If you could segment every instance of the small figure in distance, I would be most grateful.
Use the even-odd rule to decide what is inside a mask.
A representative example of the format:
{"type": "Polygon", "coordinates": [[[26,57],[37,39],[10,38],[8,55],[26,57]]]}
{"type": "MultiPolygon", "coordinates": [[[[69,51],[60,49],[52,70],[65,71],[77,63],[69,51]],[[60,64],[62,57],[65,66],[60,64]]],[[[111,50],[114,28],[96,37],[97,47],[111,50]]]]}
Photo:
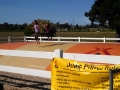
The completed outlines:
{"type": "Polygon", "coordinates": [[[49,41],[49,37],[51,37],[51,40],[53,40],[52,37],[52,35],[50,31],[50,24],[48,23],[44,25],[41,25],[46,29],[46,33],[49,41]]]}
{"type": "Polygon", "coordinates": [[[34,24],[35,36],[35,38],[37,45],[40,44],[39,40],[41,39],[38,38],[40,33],[40,28],[38,23],[37,20],[34,20],[33,24],[34,24]]]}

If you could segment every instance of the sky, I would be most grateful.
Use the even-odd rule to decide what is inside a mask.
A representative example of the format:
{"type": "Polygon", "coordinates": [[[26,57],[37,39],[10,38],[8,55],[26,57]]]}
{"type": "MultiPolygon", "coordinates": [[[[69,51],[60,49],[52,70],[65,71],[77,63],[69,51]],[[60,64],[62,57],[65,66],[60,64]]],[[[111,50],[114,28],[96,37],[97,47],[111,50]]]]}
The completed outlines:
{"type": "Polygon", "coordinates": [[[0,24],[4,24],[2,23],[7,22],[13,24],[23,24],[25,23],[30,24],[33,20],[38,19],[44,19],[49,20],[54,23],[58,22],[62,24],[63,23],[68,22],[70,24],[76,24],[83,25],[90,24],[89,18],[84,16],[84,13],[89,11],[90,10],[92,5],[94,4],[94,0],[0,0],[0,24]]]}

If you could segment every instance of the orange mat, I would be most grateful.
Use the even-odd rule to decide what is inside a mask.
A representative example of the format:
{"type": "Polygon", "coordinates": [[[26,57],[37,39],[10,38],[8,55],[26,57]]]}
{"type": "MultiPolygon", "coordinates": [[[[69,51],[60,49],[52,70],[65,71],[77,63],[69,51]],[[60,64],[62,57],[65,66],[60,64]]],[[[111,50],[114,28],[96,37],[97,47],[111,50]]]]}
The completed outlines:
{"type": "MultiPolygon", "coordinates": [[[[87,54],[91,54],[106,55],[115,55],[120,56],[120,44],[116,44],[102,43],[82,43],[78,44],[72,47],[65,51],[67,53],[78,53],[87,54]]],[[[88,63],[95,64],[99,64],[104,65],[102,64],[107,65],[113,65],[111,64],[97,63],[97,61],[95,62],[90,63],[92,62],[85,62],[88,63]]],[[[48,71],[52,70],[51,69],[51,65],[50,65],[45,69],[48,71]]]]}
{"type": "MultiPolygon", "coordinates": [[[[32,42],[18,42],[16,43],[6,43],[0,44],[0,49],[4,49],[13,50],[20,47],[31,43],[32,42]]],[[[0,56],[2,56],[1,54],[0,56]]]]}

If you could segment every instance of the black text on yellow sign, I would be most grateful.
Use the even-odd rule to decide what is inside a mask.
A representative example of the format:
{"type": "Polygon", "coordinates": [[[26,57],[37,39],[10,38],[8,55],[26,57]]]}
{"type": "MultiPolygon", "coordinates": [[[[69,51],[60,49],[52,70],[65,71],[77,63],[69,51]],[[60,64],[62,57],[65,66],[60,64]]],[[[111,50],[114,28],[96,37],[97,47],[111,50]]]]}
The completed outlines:
{"type": "MultiPolygon", "coordinates": [[[[114,70],[116,69],[120,69],[120,65],[108,66],[101,65],[103,66],[101,66],[92,64],[88,64],[83,62],[79,62],[74,60],[70,60],[59,58],[53,58],[53,60],[51,62],[51,69],[52,67],[51,74],[51,90],[108,90],[109,88],[109,71],[110,69],[114,70]]],[[[119,73],[114,75],[114,84],[115,82],[114,89],[115,89],[119,90],[120,86],[119,84],[120,82],[120,75],[119,73]]]]}

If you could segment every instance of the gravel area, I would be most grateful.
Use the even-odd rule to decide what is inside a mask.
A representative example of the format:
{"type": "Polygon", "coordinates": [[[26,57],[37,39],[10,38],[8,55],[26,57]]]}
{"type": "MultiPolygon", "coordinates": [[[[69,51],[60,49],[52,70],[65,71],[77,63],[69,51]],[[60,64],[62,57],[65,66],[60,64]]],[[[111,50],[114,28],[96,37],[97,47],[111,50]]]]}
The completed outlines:
{"type": "Polygon", "coordinates": [[[39,77],[32,76],[19,74],[13,73],[4,72],[0,71],[0,84],[1,82],[4,86],[4,90],[50,90],[51,84],[51,80],[47,78],[39,77]]]}

